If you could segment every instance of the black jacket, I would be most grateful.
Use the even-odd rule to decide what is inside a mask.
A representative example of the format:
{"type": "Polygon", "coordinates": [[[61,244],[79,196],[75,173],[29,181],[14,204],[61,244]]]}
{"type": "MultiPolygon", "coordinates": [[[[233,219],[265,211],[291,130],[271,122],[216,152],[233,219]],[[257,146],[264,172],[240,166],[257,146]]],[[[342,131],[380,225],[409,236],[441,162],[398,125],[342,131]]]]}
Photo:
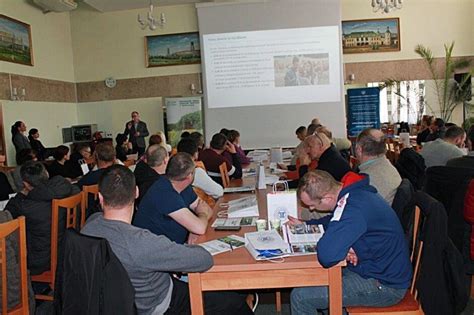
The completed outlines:
{"type": "MultiPolygon", "coordinates": [[[[58,199],[70,196],[79,192],[79,189],[71,184],[64,177],[57,176],[50,179],[43,185],[36,187],[26,195],[19,193],[9,201],[5,208],[12,214],[14,219],[22,215],[26,218],[27,257],[28,267],[32,275],[42,274],[41,273],[50,269],[50,260],[51,216],[52,199],[58,199]]],[[[59,220],[59,241],[65,228],[65,215],[64,211],[60,211],[59,220]]]]}
{"type": "Polygon", "coordinates": [[[134,121],[130,121],[125,124],[125,128],[124,133],[127,136],[129,136],[129,139],[132,144],[134,149],[139,148],[137,147],[143,148],[147,147],[146,146],[145,139],[149,134],[146,123],[142,121],[139,121],[135,130],[134,121]],[[135,132],[139,132],[139,136],[135,136],[135,132]],[[128,125],[130,123],[131,123],[131,127],[129,130],[128,125]]]}
{"type": "Polygon", "coordinates": [[[136,313],[134,305],[135,292],[126,271],[111,249],[106,239],[82,235],[71,228],[65,232],[61,258],[56,273],[55,295],[54,302],[56,314],[78,315],[82,314],[95,315],[120,314],[127,315],[136,313]]]}
{"type": "Polygon", "coordinates": [[[420,300],[424,313],[430,315],[445,315],[458,314],[466,307],[469,297],[469,290],[467,284],[466,272],[463,263],[462,257],[447,235],[447,219],[445,210],[442,204],[430,196],[423,192],[417,192],[415,195],[416,204],[419,205],[424,218],[421,237],[424,243],[418,280],[416,285],[420,296],[420,300]]]}
{"type": "Polygon", "coordinates": [[[404,178],[399,186],[395,195],[392,203],[392,207],[395,211],[400,221],[406,235],[411,237],[412,233],[413,225],[412,227],[413,222],[412,218],[415,208],[414,195],[415,191],[412,184],[408,179],[404,178]]]}
{"type": "Polygon", "coordinates": [[[474,169],[469,169],[456,167],[440,166],[435,166],[427,169],[426,174],[424,191],[442,203],[446,211],[448,227],[448,235],[451,239],[459,251],[462,252],[464,247],[470,243],[469,237],[470,225],[464,219],[463,215],[464,203],[464,199],[470,180],[474,178],[474,169]]]}
{"type": "Polygon", "coordinates": [[[139,189],[139,196],[136,202],[137,206],[140,201],[149,189],[153,184],[160,176],[159,174],[146,163],[144,161],[140,161],[135,167],[134,174],[136,179],[136,183],[139,189]]]}
{"type": "MultiPolygon", "coordinates": [[[[318,161],[318,165],[316,169],[325,171],[332,175],[336,181],[340,181],[345,174],[351,170],[350,166],[347,160],[345,160],[337,150],[334,145],[331,145],[320,157],[318,161]]],[[[304,165],[299,168],[299,178],[302,178],[306,174],[308,170],[308,166],[304,165]]]]}
{"type": "Polygon", "coordinates": [[[422,188],[425,170],[426,168],[424,158],[414,150],[411,148],[404,148],[400,153],[399,158],[395,164],[395,166],[399,173],[402,178],[407,178],[411,182],[415,189],[420,189],[422,188]]]}

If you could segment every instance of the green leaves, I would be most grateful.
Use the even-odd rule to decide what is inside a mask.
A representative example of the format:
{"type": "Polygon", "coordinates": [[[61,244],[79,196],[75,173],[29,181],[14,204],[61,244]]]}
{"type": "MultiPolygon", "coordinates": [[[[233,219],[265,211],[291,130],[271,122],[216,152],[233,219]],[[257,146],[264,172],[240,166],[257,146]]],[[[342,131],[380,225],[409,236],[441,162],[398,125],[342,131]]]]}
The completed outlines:
{"type": "MultiPolygon", "coordinates": [[[[454,74],[461,71],[466,72],[466,68],[471,67],[471,60],[462,57],[454,59],[452,55],[454,48],[454,41],[450,45],[444,44],[445,51],[444,66],[439,69],[436,65],[432,50],[420,44],[416,46],[414,51],[426,62],[431,78],[434,82],[440,111],[440,117],[447,122],[451,119],[452,114],[455,108],[460,104],[465,101],[467,94],[461,87],[467,80],[467,76],[460,85],[454,81],[454,74]]],[[[468,72],[472,75],[474,73],[474,69],[470,69],[468,72]]]]}

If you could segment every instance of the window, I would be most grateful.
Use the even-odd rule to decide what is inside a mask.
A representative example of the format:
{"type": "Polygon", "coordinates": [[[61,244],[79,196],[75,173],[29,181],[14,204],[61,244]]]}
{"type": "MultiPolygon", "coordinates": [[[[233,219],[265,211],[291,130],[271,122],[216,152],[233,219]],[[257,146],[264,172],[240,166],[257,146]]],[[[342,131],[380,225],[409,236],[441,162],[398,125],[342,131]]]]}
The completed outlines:
{"type": "Polygon", "coordinates": [[[384,85],[384,82],[376,82],[368,83],[368,87],[373,87],[386,86],[380,90],[380,120],[383,124],[385,122],[394,123],[403,121],[412,124],[416,124],[425,112],[425,80],[415,80],[413,81],[394,81],[393,85],[384,85]]]}

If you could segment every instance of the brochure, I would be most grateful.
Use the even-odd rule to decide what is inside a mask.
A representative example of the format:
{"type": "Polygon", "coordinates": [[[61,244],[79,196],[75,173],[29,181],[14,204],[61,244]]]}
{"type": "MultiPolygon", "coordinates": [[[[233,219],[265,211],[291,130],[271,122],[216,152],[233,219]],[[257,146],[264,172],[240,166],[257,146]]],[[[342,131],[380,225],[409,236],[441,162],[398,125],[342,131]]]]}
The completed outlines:
{"type": "Polygon", "coordinates": [[[255,191],[255,187],[253,186],[242,186],[238,187],[230,187],[224,188],[224,193],[232,193],[249,192],[253,192],[255,191]]]}
{"type": "Polygon", "coordinates": [[[202,247],[208,251],[212,256],[229,251],[233,251],[233,250],[245,246],[245,239],[239,236],[235,235],[230,235],[225,237],[199,244],[198,245],[202,247]]]}
{"type": "Polygon", "coordinates": [[[262,231],[247,233],[245,235],[245,245],[247,249],[254,259],[259,260],[265,260],[283,257],[288,256],[289,253],[288,248],[288,244],[286,244],[276,230],[266,230],[262,231]]]}
{"type": "MultiPolygon", "coordinates": [[[[259,217],[259,212],[257,200],[256,196],[248,196],[250,197],[245,197],[229,201],[228,204],[228,208],[227,212],[228,214],[228,218],[256,217],[259,217]]],[[[220,205],[223,206],[223,204],[220,205]]]]}
{"type": "Polygon", "coordinates": [[[292,255],[303,255],[316,254],[317,243],[324,233],[324,227],[321,225],[308,225],[304,223],[291,226],[288,224],[283,225],[283,235],[285,240],[288,244],[292,255]]]}
{"type": "Polygon", "coordinates": [[[210,226],[214,228],[220,226],[255,226],[256,224],[256,217],[245,217],[241,218],[218,218],[213,222],[214,223],[210,226]]]}

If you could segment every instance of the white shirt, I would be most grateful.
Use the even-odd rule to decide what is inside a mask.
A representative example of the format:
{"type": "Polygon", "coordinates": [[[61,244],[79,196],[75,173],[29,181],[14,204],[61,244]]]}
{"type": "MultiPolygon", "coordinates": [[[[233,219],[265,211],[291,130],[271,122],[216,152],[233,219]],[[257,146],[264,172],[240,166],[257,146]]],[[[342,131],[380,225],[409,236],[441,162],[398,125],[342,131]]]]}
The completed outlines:
{"type": "Polygon", "coordinates": [[[193,186],[199,188],[209,195],[215,199],[217,199],[223,196],[223,187],[217,183],[213,180],[209,176],[202,168],[196,167],[195,170],[193,186]]]}

